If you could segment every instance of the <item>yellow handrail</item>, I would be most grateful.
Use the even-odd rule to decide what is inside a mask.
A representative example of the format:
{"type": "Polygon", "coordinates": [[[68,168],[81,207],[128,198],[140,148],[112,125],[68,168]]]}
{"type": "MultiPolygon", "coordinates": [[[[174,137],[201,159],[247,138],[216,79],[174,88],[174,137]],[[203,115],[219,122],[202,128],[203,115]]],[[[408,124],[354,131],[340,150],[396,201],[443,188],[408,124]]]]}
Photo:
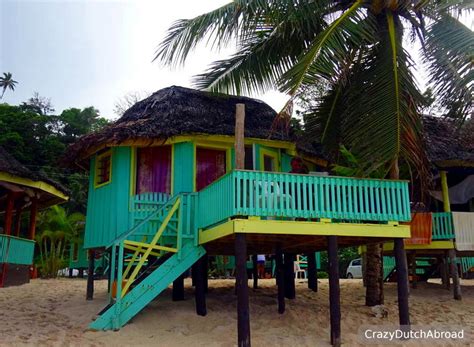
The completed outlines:
{"type": "MultiPolygon", "coordinates": [[[[136,246],[143,250],[140,252],[145,252],[145,250],[143,249],[151,245],[147,243],[146,243],[128,240],[124,241],[124,244],[132,246],[136,246]]],[[[169,252],[173,252],[175,253],[177,252],[177,248],[170,247],[158,245],[154,245],[153,244],[152,249],[156,250],[160,250],[169,252]]]]}
{"type": "Polygon", "coordinates": [[[178,198],[170,210],[167,215],[154,237],[152,241],[147,245],[147,249],[144,254],[139,261],[137,265],[131,275],[129,279],[122,290],[121,297],[123,297],[135,279],[141,268],[148,257],[152,251],[157,242],[163,233],[167,226],[170,220],[178,208],[180,204],[180,198],[178,198]]]}

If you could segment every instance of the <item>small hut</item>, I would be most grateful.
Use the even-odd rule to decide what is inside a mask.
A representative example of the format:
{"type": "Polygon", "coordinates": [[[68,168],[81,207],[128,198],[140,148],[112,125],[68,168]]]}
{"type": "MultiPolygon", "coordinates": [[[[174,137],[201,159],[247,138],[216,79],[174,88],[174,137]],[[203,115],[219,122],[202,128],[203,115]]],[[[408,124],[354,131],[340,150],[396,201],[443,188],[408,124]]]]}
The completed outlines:
{"type": "MultiPolygon", "coordinates": [[[[246,264],[248,254],[275,254],[278,289],[278,313],[284,313],[285,297],[294,298],[294,262],[297,254],[307,254],[308,273],[314,289],[315,252],[328,249],[330,268],[331,341],[335,346],[340,343],[339,275],[337,248],[395,239],[398,246],[398,268],[402,274],[404,252],[402,238],[409,237],[409,227],[399,223],[410,220],[410,203],[407,181],[363,179],[327,176],[321,173],[327,163],[311,145],[304,146],[296,142],[290,130],[275,125],[277,113],[264,102],[250,98],[211,93],[173,86],[159,91],[134,105],[116,122],[97,132],[83,137],[70,147],[67,157],[69,161],[89,170],[90,178],[84,248],[109,252],[111,261],[109,304],[91,325],[92,329],[119,329],[138,313],[172,282],[174,299],[183,298],[183,275],[191,266],[195,285],[196,313],[206,316],[207,255],[235,255],[236,269],[239,345],[248,345],[250,335],[246,264]],[[298,174],[290,164],[297,155],[310,170],[298,174]],[[244,129],[236,125],[236,107],[239,111],[238,125],[245,124],[244,129]],[[245,107],[245,122],[241,115],[245,107]]],[[[399,275],[401,324],[408,324],[407,279],[399,275]]],[[[89,295],[94,287],[89,282],[89,295]]]]}
{"type": "Polygon", "coordinates": [[[39,173],[35,173],[21,164],[0,146],[0,213],[3,218],[2,228],[0,232],[0,287],[18,285],[29,282],[30,276],[30,270],[33,262],[37,210],[45,208],[68,200],[66,189],[56,182],[39,173]],[[24,214],[29,214],[28,232],[21,234],[21,219],[24,214]]]}
{"type": "MultiPolygon", "coordinates": [[[[405,241],[405,247],[407,251],[412,286],[416,287],[417,281],[424,281],[434,277],[441,277],[444,285],[449,289],[451,276],[453,283],[453,293],[455,299],[461,299],[461,293],[459,277],[471,277],[474,272],[474,136],[473,121],[461,127],[446,119],[438,117],[425,116],[423,119],[427,152],[435,179],[434,190],[430,192],[431,198],[431,204],[427,206],[417,206],[413,212],[413,217],[411,223],[411,238],[405,241]]],[[[393,279],[395,273],[394,258],[389,256],[393,253],[393,242],[384,244],[384,276],[386,280],[393,279]]]]}

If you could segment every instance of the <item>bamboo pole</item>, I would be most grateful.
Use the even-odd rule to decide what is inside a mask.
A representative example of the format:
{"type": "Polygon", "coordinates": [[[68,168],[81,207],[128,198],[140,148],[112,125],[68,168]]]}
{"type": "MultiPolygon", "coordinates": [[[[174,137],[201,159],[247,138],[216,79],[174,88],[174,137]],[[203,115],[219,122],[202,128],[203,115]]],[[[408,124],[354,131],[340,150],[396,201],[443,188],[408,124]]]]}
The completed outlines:
{"type": "Polygon", "coordinates": [[[447,181],[447,172],[445,171],[440,171],[441,184],[443,201],[444,212],[451,212],[450,206],[449,195],[449,189],[447,181]]]}

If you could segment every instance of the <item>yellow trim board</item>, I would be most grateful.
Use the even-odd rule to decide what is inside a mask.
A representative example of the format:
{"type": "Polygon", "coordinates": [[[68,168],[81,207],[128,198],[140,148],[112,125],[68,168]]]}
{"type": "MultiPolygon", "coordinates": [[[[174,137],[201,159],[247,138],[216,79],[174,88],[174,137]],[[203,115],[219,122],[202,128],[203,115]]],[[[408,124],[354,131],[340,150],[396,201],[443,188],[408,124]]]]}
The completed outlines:
{"type": "Polygon", "coordinates": [[[265,171],[264,166],[264,160],[265,156],[272,158],[274,161],[274,166],[273,170],[270,171],[273,172],[280,172],[281,168],[280,164],[281,160],[279,158],[279,152],[272,150],[264,148],[260,148],[259,154],[260,166],[260,171],[265,171]]]}
{"type": "Polygon", "coordinates": [[[53,186],[43,181],[34,181],[28,178],[19,177],[5,172],[0,172],[0,181],[3,181],[16,184],[38,189],[60,198],[66,201],[70,198],[53,186]]]}
{"type": "Polygon", "coordinates": [[[329,223],[323,222],[290,221],[270,220],[245,219],[235,219],[221,224],[215,227],[199,232],[199,243],[203,244],[234,233],[248,233],[282,235],[315,235],[328,236],[332,235],[354,237],[403,238],[410,237],[410,227],[406,225],[374,224],[329,223]]]}
{"type": "MultiPolygon", "coordinates": [[[[444,240],[442,241],[433,241],[429,244],[414,244],[416,245],[410,244],[405,244],[405,250],[441,250],[454,249],[454,241],[444,240]]],[[[387,242],[389,243],[384,243],[383,248],[384,251],[393,251],[394,247],[394,246],[393,242],[387,242]]]]}

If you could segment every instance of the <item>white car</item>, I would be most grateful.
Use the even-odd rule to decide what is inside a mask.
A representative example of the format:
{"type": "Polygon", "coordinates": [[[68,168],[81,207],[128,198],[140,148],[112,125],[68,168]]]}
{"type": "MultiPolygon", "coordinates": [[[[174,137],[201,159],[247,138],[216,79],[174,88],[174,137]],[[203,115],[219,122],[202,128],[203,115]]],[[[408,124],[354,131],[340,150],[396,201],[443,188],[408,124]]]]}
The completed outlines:
{"type": "Polygon", "coordinates": [[[350,279],[355,278],[362,278],[362,260],[363,259],[359,258],[351,261],[347,269],[346,274],[346,278],[350,279]]]}

